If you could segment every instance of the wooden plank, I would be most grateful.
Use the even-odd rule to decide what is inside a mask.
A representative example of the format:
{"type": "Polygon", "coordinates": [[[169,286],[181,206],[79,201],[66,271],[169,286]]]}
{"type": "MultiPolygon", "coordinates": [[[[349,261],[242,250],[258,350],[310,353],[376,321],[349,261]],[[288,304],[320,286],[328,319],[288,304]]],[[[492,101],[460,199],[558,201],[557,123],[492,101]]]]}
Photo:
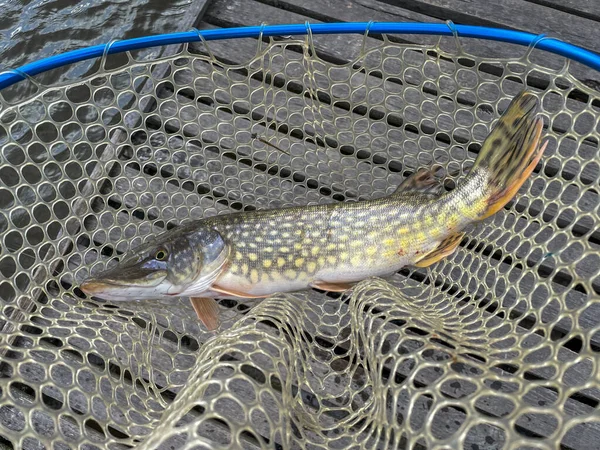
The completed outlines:
{"type": "MultiPolygon", "coordinates": [[[[540,33],[551,31],[553,35],[573,44],[580,45],[598,51],[600,47],[599,42],[590,42],[590,37],[596,34],[597,24],[592,20],[579,17],[542,5],[522,0],[499,0],[493,4],[483,1],[466,2],[458,0],[402,0],[402,6],[407,9],[444,20],[451,20],[455,22],[476,25],[496,26],[500,25],[507,28],[534,33],[540,33]],[[526,14],[519,14],[525,10],[526,14]]],[[[384,4],[397,5],[395,0],[381,0],[384,4]]]]}
{"type": "MultiPolygon", "coordinates": [[[[408,19],[421,22],[425,21],[442,22],[441,20],[422,15],[396,6],[371,0],[362,0],[358,2],[350,0],[326,0],[324,4],[319,0],[302,0],[291,2],[287,0],[277,0],[276,4],[291,11],[297,11],[308,16],[325,22],[338,21],[362,21],[366,17],[370,17],[376,21],[401,21],[408,19]]],[[[491,41],[468,39],[461,39],[461,43],[466,51],[478,56],[490,58],[517,57],[525,53],[525,49],[519,46],[491,41]]],[[[322,37],[316,36],[317,42],[316,47],[323,50],[328,58],[339,58],[346,61],[358,50],[331,40],[330,36],[322,37]]],[[[421,44],[436,44],[438,39],[420,35],[400,35],[399,40],[421,44]]],[[[545,99],[545,107],[554,110],[559,109],[561,104],[552,95],[545,99]]],[[[523,87],[519,84],[506,79],[505,86],[515,94],[523,87]]],[[[587,68],[584,75],[591,80],[600,80],[600,72],[587,68]]],[[[449,73],[453,72],[452,64],[447,64],[443,59],[438,61],[441,68],[449,69],[449,73]]],[[[543,52],[546,61],[556,61],[558,58],[547,52],[543,52]]],[[[277,20],[285,20],[285,15],[278,16],[271,11],[270,17],[277,20]]],[[[459,101],[463,100],[463,105],[470,102],[464,100],[465,96],[459,96],[459,101]]],[[[226,14],[218,16],[217,21],[226,19],[226,14]]],[[[481,72],[489,71],[484,67],[480,67],[481,72]]],[[[566,131],[560,127],[553,126],[559,131],[566,131]]],[[[573,107],[569,109],[576,111],[581,107],[573,107]]],[[[208,15],[206,20],[213,20],[212,16],[208,15]]],[[[545,82],[538,80],[533,80],[539,84],[545,82]]],[[[496,79],[498,75],[489,73],[496,79]]],[[[567,107],[576,106],[568,103],[567,107]]],[[[358,40],[350,38],[351,42],[358,40]]],[[[390,38],[397,38],[391,34],[390,38]]],[[[440,101],[445,102],[443,96],[440,101]]],[[[399,69],[394,67],[395,71],[399,69]]]]}
{"type": "Polygon", "coordinates": [[[596,21],[600,21],[600,16],[596,0],[532,0],[531,2],[572,15],[596,21]]]}
{"type": "MultiPolygon", "coordinates": [[[[443,22],[451,20],[458,24],[484,25],[514,29],[535,33],[544,33],[552,37],[558,37],[593,50],[597,47],[589,47],[589,36],[595,33],[594,22],[584,19],[573,17],[582,21],[578,26],[585,26],[578,31],[576,40],[572,40],[570,15],[521,0],[506,0],[497,7],[484,1],[468,2],[468,8],[461,8],[464,2],[460,0],[438,0],[434,2],[419,0],[402,1],[392,0],[327,0],[324,5],[318,0],[301,0],[297,2],[289,0],[266,0],[265,3],[304,16],[304,20],[329,22],[334,21],[392,21],[443,22]],[[515,14],[515,11],[528,10],[530,4],[535,10],[535,20],[529,20],[529,16],[524,14],[515,14]],[[556,12],[561,17],[554,17],[556,12]]],[[[471,39],[461,39],[462,47],[468,52],[480,56],[513,57],[525,54],[525,48],[516,45],[491,41],[471,39]]],[[[585,66],[577,65],[576,74],[582,80],[591,82],[600,80],[599,72],[585,66]]],[[[537,64],[562,67],[563,58],[544,52],[542,58],[534,58],[537,64]]],[[[432,41],[428,37],[400,35],[399,39],[418,43],[432,41]]],[[[285,21],[269,21],[269,23],[288,23],[296,21],[282,19],[285,21]]],[[[448,42],[448,48],[455,47],[448,42]]]]}

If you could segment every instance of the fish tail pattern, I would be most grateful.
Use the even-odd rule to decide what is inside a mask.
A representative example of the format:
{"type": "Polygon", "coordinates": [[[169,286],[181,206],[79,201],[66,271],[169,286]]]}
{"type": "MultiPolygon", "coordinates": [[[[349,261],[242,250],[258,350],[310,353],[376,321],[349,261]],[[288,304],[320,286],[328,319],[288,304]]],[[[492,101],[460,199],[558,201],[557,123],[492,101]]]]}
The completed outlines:
{"type": "Polygon", "coordinates": [[[528,91],[524,91],[515,97],[490,134],[486,139],[476,160],[471,174],[485,174],[487,186],[485,190],[487,206],[478,219],[482,220],[494,214],[510,201],[537,165],[546,147],[547,142],[541,143],[541,137],[543,121],[539,114],[539,99],[528,91]]]}

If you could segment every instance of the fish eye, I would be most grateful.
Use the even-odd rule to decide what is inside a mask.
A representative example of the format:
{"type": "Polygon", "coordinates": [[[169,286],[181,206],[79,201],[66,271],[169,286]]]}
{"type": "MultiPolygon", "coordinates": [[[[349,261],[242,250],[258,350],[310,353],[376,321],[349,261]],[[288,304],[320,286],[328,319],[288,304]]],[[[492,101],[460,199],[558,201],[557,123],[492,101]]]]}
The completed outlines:
{"type": "Polygon", "coordinates": [[[161,249],[159,250],[158,250],[155,256],[155,259],[159,261],[163,261],[167,259],[167,253],[165,250],[161,249]]]}

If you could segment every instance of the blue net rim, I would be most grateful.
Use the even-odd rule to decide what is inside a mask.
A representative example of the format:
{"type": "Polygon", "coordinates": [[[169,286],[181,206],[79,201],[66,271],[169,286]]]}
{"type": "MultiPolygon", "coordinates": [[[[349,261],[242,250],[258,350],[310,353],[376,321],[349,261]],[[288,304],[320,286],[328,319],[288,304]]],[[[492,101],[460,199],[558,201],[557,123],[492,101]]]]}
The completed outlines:
{"type": "Polygon", "coordinates": [[[375,34],[425,34],[443,36],[452,36],[455,31],[460,38],[475,38],[493,40],[526,46],[534,44],[536,48],[566,57],[600,71],[600,55],[578,46],[556,39],[530,33],[499,28],[465,25],[452,25],[433,23],[365,22],[271,25],[201,30],[148,36],[102,44],[67,52],[27,64],[19,68],[0,73],[0,90],[23,80],[28,76],[34,76],[43,72],[85,60],[100,57],[106,54],[112,54],[152,47],[192,42],[241,38],[256,38],[260,36],[288,36],[312,34],[363,34],[367,32],[375,34]]]}

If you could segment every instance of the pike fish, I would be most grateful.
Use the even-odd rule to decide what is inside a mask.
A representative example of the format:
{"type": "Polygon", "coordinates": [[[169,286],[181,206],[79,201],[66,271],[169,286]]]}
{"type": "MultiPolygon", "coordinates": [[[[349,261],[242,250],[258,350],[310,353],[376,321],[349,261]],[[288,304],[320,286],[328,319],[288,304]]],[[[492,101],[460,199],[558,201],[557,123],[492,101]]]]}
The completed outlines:
{"type": "Polygon", "coordinates": [[[547,142],[541,143],[542,125],[537,97],[526,91],[514,98],[483,144],[477,159],[463,183],[447,193],[431,169],[421,169],[403,181],[392,195],[373,200],[235,213],[208,218],[182,225],[159,235],[151,241],[136,248],[113,268],[84,281],[80,288],[87,294],[108,300],[142,300],[176,296],[189,297],[200,320],[210,331],[218,327],[218,305],[215,298],[256,298],[267,297],[277,292],[289,292],[312,288],[330,291],[345,291],[357,282],[373,276],[385,277],[408,265],[426,267],[453,253],[463,238],[463,229],[496,213],[512,198],[533,170],[544,152],[547,142]]]}

